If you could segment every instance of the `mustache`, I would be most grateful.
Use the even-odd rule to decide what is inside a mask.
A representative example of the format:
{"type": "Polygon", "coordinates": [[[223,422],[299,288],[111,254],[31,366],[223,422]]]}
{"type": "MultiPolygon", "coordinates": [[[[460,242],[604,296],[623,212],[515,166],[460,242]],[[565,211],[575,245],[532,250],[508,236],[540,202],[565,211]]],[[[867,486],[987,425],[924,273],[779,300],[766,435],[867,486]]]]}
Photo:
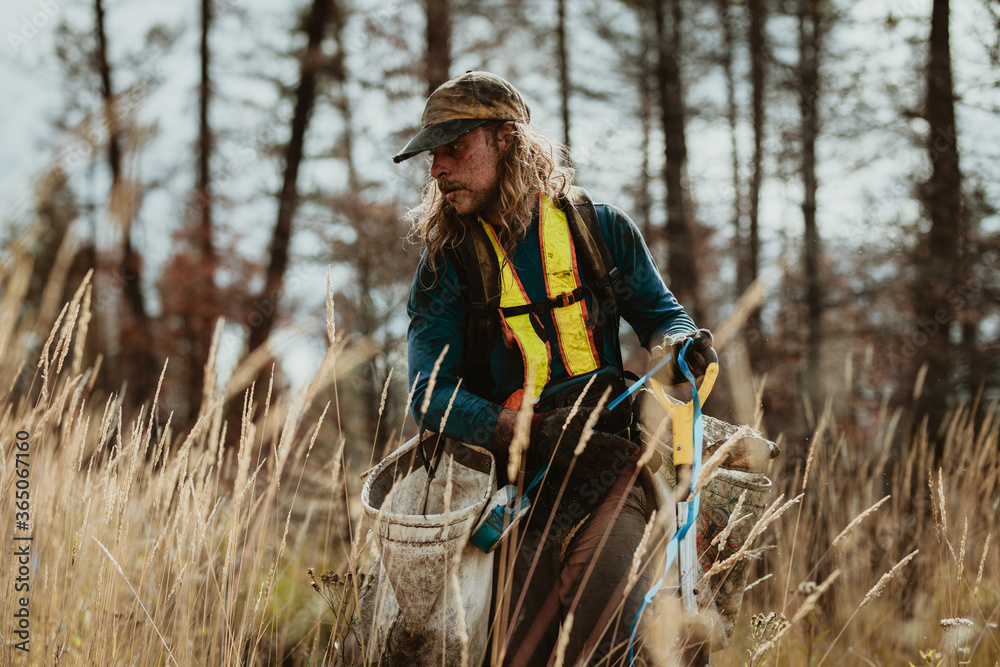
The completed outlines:
{"type": "Polygon", "coordinates": [[[459,182],[455,181],[444,180],[440,180],[437,182],[439,190],[443,193],[446,193],[451,190],[461,189],[465,186],[459,182]]]}

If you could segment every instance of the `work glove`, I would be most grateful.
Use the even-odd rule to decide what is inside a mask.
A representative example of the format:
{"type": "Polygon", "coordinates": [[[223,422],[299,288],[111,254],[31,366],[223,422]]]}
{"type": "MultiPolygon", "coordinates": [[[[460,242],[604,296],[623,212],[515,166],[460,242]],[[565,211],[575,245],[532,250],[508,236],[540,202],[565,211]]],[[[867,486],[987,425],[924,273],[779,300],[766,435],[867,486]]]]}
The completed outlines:
{"type": "MultiPolygon", "coordinates": [[[[534,415],[532,419],[529,452],[551,461],[555,467],[566,470],[573,460],[575,451],[583,434],[585,424],[591,412],[585,408],[580,409],[570,420],[572,406],[534,415]]],[[[609,434],[600,430],[602,422],[611,421],[611,412],[604,409],[584,450],[575,461],[573,477],[594,477],[609,469],[621,471],[630,463],[639,459],[640,447],[626,438],[609,434]]]]}
{"type": "Polygon", "coordinates": [[[711,332],[705,328],[697,331],[679,335],[665,335],[663,342],[651,350],[650,369],[662,359],[665,354],[672,354],[671,360],[655,374],[654,378],[666,388],[675,387],[682,387],[688,384],[688,380],[681,371],[677,361],[678,356],[688,339],[693,339],[685,354],[684,359],[697,383],[703,378],[709,365],[713,363],[718,363],[718,356],[713,346],[713,337],[711,332]]]}

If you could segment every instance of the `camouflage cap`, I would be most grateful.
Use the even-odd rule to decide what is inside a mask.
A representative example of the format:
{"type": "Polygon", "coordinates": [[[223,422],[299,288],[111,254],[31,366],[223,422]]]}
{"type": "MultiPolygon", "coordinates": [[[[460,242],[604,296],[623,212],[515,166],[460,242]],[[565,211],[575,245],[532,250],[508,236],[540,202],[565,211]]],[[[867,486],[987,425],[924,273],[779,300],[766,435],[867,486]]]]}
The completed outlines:
{"type": "Polygon", "coordinates": [[[530,110],[515,87],[501,77],[491,73],[479,71],[469,71],[444,83],[433,92],[426,102],[421,121],[421,129],[393,159],[397,163],[451,141],[490,120],[516,121],[526,123],[530,121],[530,110]]]}

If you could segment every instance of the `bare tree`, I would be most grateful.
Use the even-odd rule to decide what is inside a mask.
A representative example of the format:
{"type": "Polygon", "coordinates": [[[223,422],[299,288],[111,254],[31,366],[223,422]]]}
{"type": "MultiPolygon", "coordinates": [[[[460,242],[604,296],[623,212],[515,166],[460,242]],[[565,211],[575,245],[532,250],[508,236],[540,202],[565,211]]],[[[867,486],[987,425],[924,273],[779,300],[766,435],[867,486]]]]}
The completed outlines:
{"type": "Polygon", "coordinates": [[[213,0],[201,0],[200,61],[200,80],[198,91],[199,124],[197,147],[197,180],[194,197],[196,217],[195,242],[197,261],[197,279],[190,284],[195,289],[187,294],[187,312],[188,326],[192,334],[190,348],[184,362],[188,366],[186,394],[194,400],[204,388],[204,368],[209,356],[214,323],[219,315],[215,279],[218,260],[213,239],[213,203],[211,161],[214,151],[214,137],[209,114],[213,91],[212,87],[210,37],[213,15],[213,0]]]}
{"type": "Polygon", "coordinates": [[[296,210],[299,202],[298,177],[304,154],[304,141],[316,99],[316,91],[324,60],[322,44],[329,20],[338,9],[334,0],[313,0],[303,26],[307,36],[307,45],[300,59],[299,80],[294,93],[295,100],[289,141],[284,150],[284,172],[279,197],[277,218],[268,250],[269,260],[263,289],[256,297],[262,322],[250,331],[248,350],[255,350],[267,340],[274,326],[278,310],[277,306],[288,264],[289,249],[296,210]]]}
{"type": "Polygon", "coordinates": [[[806,282],[807,338],[807,361],[805,388],[810,399],[815,402],[821,402],[820,360],[823,309],[819,269],[821,242],[816,222],[816,142],[819,130],[818,103],[820,90],[819,69],[821,46],[823,1],[819,0],[799,0],[798,12],[799,26],[799,51],[798,84],[802,139],[801,173],[803,182],[804,260],[804,274],[806,282]]]}
{"type": "Polygon", "coordinates": [[[653,64],[654,46],[654,31],[649,24],[649,11],[647,7],[641,6],[637,8],[640,24],[640,37],[638,66],[635,71],[639,96],[639,116],[642,136],[640,170],[636,185],[632,193],[635,201],[635,218],[645,238],[650,239],[650,223],[652,216],[653,199],[651,192],[652,179],[649,148],[652,136],[654,119],[655,95],[651,82],[655,74],[655,64],[653,64]]]}
{"type": "Polygon", "coordinates": [[[569,72],[569,59],[566,32],[566,0],[557,0],[556,51],[556,59],[558,64],[560,99],[560,110],[563,129],[563,144],[568,147],[571,145],[570,116],[569,104],[571,88],[569,72]]]}
{"type": "MultiPolygon", "coordinates": [[[[768,57],[768,48],[765,31],[767,14],[766,0],[748,0],[749,28],[748,37],[751,61],[751,84],[752,96],[751,107],[753,131],[753,150],[749,190],[749,225],[747,237],[748,256],[746,262],[747,285],[758,277],[760,266],[759,204],[763,177],[763,146],[765,134],[765,113],[764,104],[767,81],[766,72],[766,64],[768,57]]],[[[759,330],[761,324],[759,310],[755,310],[749,319],[750,328],[759,330]]]]}
{"type": "Polygon", "coordinates": [[[113,82],[113,69],[108,57],[108,47],[103,0],[94,0],[95,33],[97,42],[95,56],[96,69],[100,79],[100,93],[104,109],[107,132],[106,156],[111,176],[111,193],[108,212],[119,222],[121,230],[121,256],[117,272],[122,285],[123,318],[119,330],[119,338],[123,368],[135,395],[142,400],[152,396],[160,368],[154,354],[153,334],[141,287],[143,265],[141,256],[132,243],[132,229],[138,198],[137,188],[127,181],[123,166],[123,156],[121,118],[113,82]]]}
{"type": "Polygon", "coordinates": [[[730,131],[730,146],[733,198],[732,224],[737,273],[736,282],[737,293],[742,294],[751,282],[750,264],[747,251],[744,245],[743,213],[744,203],[740,173],[741,156],[739,151],[738,132],[739,111],[736,95],[736,75],[734,69],[734,62],[737,36],[733,15],[733,3],[729,0],[718,0],[717,5],[723,36],[720,58],[726,83],[726,117],[730,131]]]}
{"type": "Polygon", "coordinates": [[[425,55],[426,77],[429,95],[439,86],[450,78],[451,56],[451,15],[450,0],[425,0],[426,19],[426,51],[425,55]]]}
{"type": "Polygon", "coordinates": [[[660,107],[665,143],[664,181],[666,186],[667,221],[666,226],[667,257],[666,262],[670,288],[681,303],[698,319],[701,309],[697,286],[697,269],[695,263],[698,242],[695,237],[694,222],[687,194],[683,185],[687,156],[685,133],[685,111],[679,62],[682,12],[680,0],[654,0],[653,6],[658,45],[657,78],[660,107]]]}
{"type": "Polygon", "coordinates": [[[929,125],[926,147],[931,164],[931,176],[921,187],[920,196],[930,222],[930,230],[921,237],[916,253],[917,281],[913,290],[915,325],[934,329],[935,335],[925,344],[917,347],[917,363],[927,368],[923,388],[916,402],[917,418],[926,415],[931,437],[936,434],[946,415],[946,400],[956,388],[954,358],[948,327],[955,318],[956,310],[948,296],[951,289],[962,282],[961,262],[965,240],[966,223],[955,119],[955,103],[950,50],[949,0],[933,0],[926,81],[925,115],[929,125]]]}

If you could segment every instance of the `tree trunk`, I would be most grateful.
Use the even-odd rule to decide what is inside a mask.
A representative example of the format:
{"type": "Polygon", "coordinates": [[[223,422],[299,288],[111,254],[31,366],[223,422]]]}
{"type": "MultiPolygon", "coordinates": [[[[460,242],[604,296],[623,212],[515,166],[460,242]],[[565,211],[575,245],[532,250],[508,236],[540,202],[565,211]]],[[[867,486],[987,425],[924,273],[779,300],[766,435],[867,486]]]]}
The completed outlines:
{"type": "Polygon", "coordinates": [[[637,71],[640,102],[639,113],[642,137],[642,149],[640,173],[634,197],[635,203],[636,221],[647,243],[653,242],[650,233],[650,223],[652,215],[652,196],[650,191],[652,179],[650,171],[650,153],[649,149],[652,133],[654,101],[654,91],[650,83],[655,75],[655,66],[651,64],[651,56],[653,52],[653,33],[649,24],[649,12],[647,6],[641,6],[639,10],[640,30],[640,63],[637,71]]]}
{"type": "Polygon", "coordinates": [[[450,5],[449,0],[425,0],[425,5],[427,22],[426,27],[426,75],[429,95],[438,87],[450,78],[449,74],[451,65],[450,46],[451,28],[450,5]]]}
{"type": "Polygon", "coordinates": [[[210,161],[214,146],[213,137],[210,125],[209,111],[212,88],[211,78],[209,38],[212,16],[212,0],[201,0],[200,72],[199,99],[198,174],[196,197],[199,213],[197,242],[200,253],[204,261],[214,263],[215,254],[212,235],[213,231],[212,218],[210,161]]]}
{"type": "Polygon", "coordinates": [[[732,3],[728,0],[719,0],[718,9],[723,32],[722,63],[726,84],[727,99],[726,104],[726,115],[730,130],[730,141],[733,199],[732,225],[735,242],[736,272],[736,286],[738,295],[743,293],[751,282],[747,249],[744,246],[743,213],[743,200],[740,173],[740,158],[738,142],[738,106],[736,98],[736,84],[734,70],[734,48],[736,39],[732,15],[732,3]]]}
{"type": "MultiPolygon", "coordinates": [[[[758,277],[760,265],[759,215],[759,204],[763,175],[763,146],[765,130],[764,100],[766,81],[767,42],[765,37],[766,15],[765,0],[748,0],[749,26],[749,44],[751,60],[753,147],[749,193],[749,226],[747,240],[747,274],[748,284],[758,277]]],[[[748,319],[748,328],[752,331],[760,331],[761,322],[759,309],[755,309],[748,319]]],[[[753,359],[754,346],[750,351],[753,359]]]]}
{"type": "Polygon", "coordinates": [[[94,0],[95,26],[97,41],[96,64],[101,84],[100,90],[107,124],[107,158],[111,176],[111,194],[109,204],[109,214],[118,218],[122,231],[122,249],[118,275],[112,278],[122,289],[123,318],[119,326],[119,339],[121,350],[122,372],[139,403],[152,398],[160,369],[153,353],[151,326],[141,289],[142,269],[142,258],[132,245],[131,232],[134,213],[133,195],[125,181],[122,165],[123,155],[111,66],[108,56],[103,0],[94,0]]]}
{"type": "Polygon", "coordinates": [[[679,65],[681,8],[679,0],[654,0],[654,16],[659,46],[657,79],[665,143],[664,179],[666,187],[667,221],[666,225],[667,267],[670,288],[679,301],[697,319],[701,309],[698,297],[695,259],[697,242],[687,196],[683,183],[686,163],[685,114],[679,65]]]}
{"type": "Polygon", "coordinates": [[[804,221],[804,272],[806,284],[807,328],[807,362],[805,386],[809,399],[813,401],[814,413],[818,413],[823,401],[820,368],[820,349],[822,341],[822,300],[819,263],[821,252],[821,242],[816,223],[816,192],[817,188],[815,147],[818,131],[819,65],[821,37],[821,0],[799,0],[799,47],[800,59],[798,75],[799,100],[802,128],[802,159],[801,168],[804,196],[802,206],[804,221]]]}
{"type": "Polygon", "coordinates": [[[188,367],[188,396],[196,404],[205,380],[204,367],[208,359],[215,320],[219,314],[215,288],[215,274],[217,267],[217,258],[213,241],[213,227],[211,158],[214,151],[214,138],[210,123],[209,112],[212,94],[211,59],[209,40],[213,15],[212,0],[201,0],[201,11],[199,113],[197,172],[197,182],[195,191],[196,231],[195,246],[198,258],[198,280],[193,283],[194,293],[190,295],[187,315],[190,320],[188,329],[193,333],[189,355],[185,361],[188,367]]]}
{"type": "MultiPolygon", "coordinates": [[[[366,215],[349,214],[345,216],[356,232],[356,240],[351,265],[355,272],[358,289],[358,315],[361,336],[372,337],[378,327],[378,319],[372,296],[375,288],[373,273],[378,263],[385,260],[371,249],[370,235],[382,230],[373,229],[372,220],[366,215]]],[[[358,199],[359,206],[362,199],[360,183],[354,158],[353,116],[351,102],[346,89],[348,74],[345,61],[347,52],[344,46],[343,31],[346,26],[347,15],[337,7],[331,20],[332,36],[336,42],[337,48],[329,69],[331,76],[338,88],[338,93],[334,98],[334,104],[340,113],[344,124],[341,140],[344,161],[348,175],[347,192],[358,199]]],[[[363,377],[361,399],[364,416],[363,432],[369,437],[374,437],[379,419],[379,410],[383,379],[380,375],[376,359],[366,361],[361,371],[363,377]]]]}
{"type": "Polygon", "coordinates": [[[965,221],[955,120],[954,98],[950,51],[948,0],[933,0],[927,73],[926,116],[929,126],[927,148],[932,167],[930,179],[921,187],[921,197],[930,222],[930,231],[921,239],[916,258],[919,274],[918,282],[914,287],[914,313],[917,319],[912,328],[917,367],[926,363],[927,371],[922,392],[916,402],[916,421],[927,415],[930,437],[935,437],[946,415],[946,401],[951,399],[956,386],[952,346],[948,330],[949,325],[957,315],[947,296],[950,289],[961,283],[961,260],[965,221]],[[929,340],[918,346],[916,340],[920,331],[929,340]]]}
{"type": "Polygon", "coordinates": [[[557,46],[557,60],[559,72],[560,108],[563,131],[563,143],[567,148],[571,145],[570,118],[569,102],[570,98],[570,85],[568,52],[566,36],[566,0],[557,0],[557,24],[556,28],[557,46]]]}
{"type": "Polygon", "coordinates": [[[260,316],[260,324],[251,329],[248,346],[249,351],[253,351],[265,342],[273,329],[278,311],[277,307],[288,262],[288,254],[294,217],[298,202],[297,179],[303,156],[304,140],[315,102],[317,82],[323,63],[322,43],[327,24],[334,9],[333,0],[314,0],[305,24],[308,41],[306,49],[300,60],[300,80],[295,92],[295,105],[293,114],[290,140],[284,151],[285,166],[276,222],[269,247],[269,260],[264,287],[251,306],[260,316]]]}

